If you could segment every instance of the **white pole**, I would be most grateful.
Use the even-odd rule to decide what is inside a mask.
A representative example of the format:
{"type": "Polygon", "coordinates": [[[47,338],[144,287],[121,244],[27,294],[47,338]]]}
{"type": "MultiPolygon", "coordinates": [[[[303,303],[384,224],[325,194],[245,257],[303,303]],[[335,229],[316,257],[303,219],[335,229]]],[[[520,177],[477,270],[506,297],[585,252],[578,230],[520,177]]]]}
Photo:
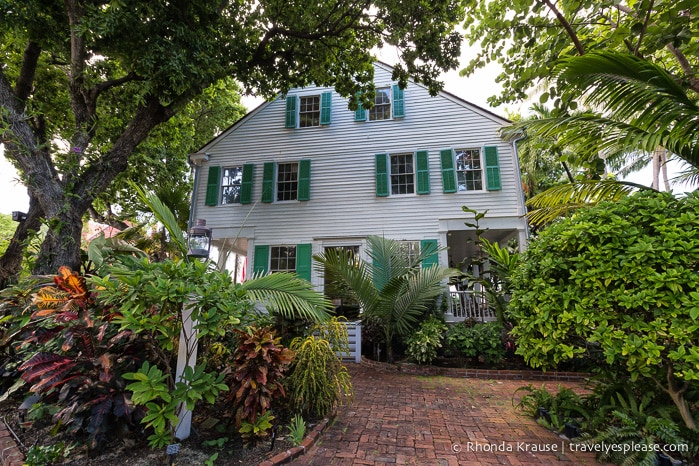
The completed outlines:
{"type": "MultiPolygon", "coordinates": [[[[190,303],[184,306],[182,313],[182,327],[179,342],[175,381],[183,381],[181,379],[186,367],[190,367],[194,369],[196,362],[198,345],[197,332],[195,328],[197,322],[193,320],[191,316],[195,301],[194,298],[190,298],[190,303]]],[[[180,440],[186,439],[190,436],[192,417],[192,411],[188,410],[183,402],[178,407],[177,411],[178,415],[178,421],[175,432],[175,437],[180,440]]]]}

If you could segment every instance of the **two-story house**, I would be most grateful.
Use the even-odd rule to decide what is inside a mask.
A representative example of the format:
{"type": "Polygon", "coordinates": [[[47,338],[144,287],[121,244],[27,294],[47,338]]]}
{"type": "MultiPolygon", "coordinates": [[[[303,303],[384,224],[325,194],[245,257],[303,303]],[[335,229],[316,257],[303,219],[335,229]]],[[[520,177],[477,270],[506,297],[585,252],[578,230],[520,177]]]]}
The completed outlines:
{"type": "MultiPolygon", "coordinates": [[[[350,247],[366,259],[366,237],[373,234],[405,242],[408,252],[434,242],[445,248],[434,260],[445,266],[467,263],[474,250],[474,229],[464,224],[473,220],[473,215],[462,211],[462,206],[488,213],[479,226],[486,229],[485,237],[503,244],[516,237],[522,249],[526,242],[526,223],[516,150],[512,142],[501,139],[497,130],[509,121],[444,91],[432,98],[424,87],[411,81],[404,90],[391,81],[391,67],[377,62],[375,69],[376,100],[373,109],[348,110],[348,101],[329,88],[311,87],[298,89],[256,108],[190,157],[196,169],[191,219],[204,219],[212,230],[214,246],[247,258],[246,273],[292,271],[323,289],[323,275],[312,266],[312,255],[329,248],[350,247]]],[[[465,317],[456,302],[447,320],[465,317]]]]}

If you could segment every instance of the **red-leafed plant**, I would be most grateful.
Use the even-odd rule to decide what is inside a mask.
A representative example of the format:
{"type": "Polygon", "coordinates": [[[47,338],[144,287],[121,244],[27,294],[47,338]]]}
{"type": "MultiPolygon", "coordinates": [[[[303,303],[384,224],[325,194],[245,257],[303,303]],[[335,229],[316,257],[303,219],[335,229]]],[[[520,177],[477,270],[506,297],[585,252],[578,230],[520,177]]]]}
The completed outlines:
{"type": "MultiPolygon", "coordinates": [[[[285,396],[282,380],[285,372],[293,360],[294,352],[280,344],[280,338],[276,337],[273,330],[269,328],[262,328],[250,327],[245,331],[235,330],[238,336],[238,345],[233,356],[233,364],[235,368],[229,380],[231,390],[229,400],[233,402],[236,408],[235,415],[236,427],[247,424],[256,424],[259,416],[265,416],[270,409],[274,399],[285,396]]],[[[264,436],[267,432],[258,430],[253,436],[264,436]]],[[[265,419],[270,419],[268,414],[265,419]]],[[[254,440],[250,438],[245,440],[254,440]]]]}
{"type": "Polygon", "coordinates": [[[130,331],[118,331],[118,326],[109,323],[113,316],[107,309],[96,305],[83,277],[62,266],[52,285],[42,288],[34,296],[31,320],[25,328],[22,346],[38,346],[39,350],[18,368],[24,381],[31,384],[30,391],[40,395],[43,401],[57,403],[61,409],[54,415],[54,421],[62,423],[72,433],[83,431],[88,434],[90,448],[95,448],[111,434],[123,433],[125,429],[137,429],[144,414],[142,409],[133,405],[121,374],[136,369],[144,351],[143,341],[130,331]]]}

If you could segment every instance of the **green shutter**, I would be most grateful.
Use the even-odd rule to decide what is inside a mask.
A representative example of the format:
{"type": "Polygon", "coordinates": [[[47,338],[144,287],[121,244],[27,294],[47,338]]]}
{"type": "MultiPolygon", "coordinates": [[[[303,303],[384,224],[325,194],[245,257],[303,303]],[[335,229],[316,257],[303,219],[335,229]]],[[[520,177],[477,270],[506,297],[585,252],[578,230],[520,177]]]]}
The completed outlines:
{"type": "Polygon", "coordinates": [[[297,96],[286,96],[286,113],[285,128],[296,128],[296,110],[297,96]]]}
{"type": "Polygon", "coordinates": [[[297,199],[300,201],[306,201],[310,200],[310,193],[311,171],[311,159],[304,159],[299,162],[299,171],[298,186],[297,199]]]}
{"type": "Polygon", "coordinates": [[[374,257],[372,264],[372,279],[375,286],[378,291],[382,290],[383,286],[385,286],[389,279],[388,274],[389,272],[384,265],[376,261],[374,257]]]}
{"type": "Polygon", "coordinates": [[[389,194],[389,185],[388,162],[388,154],[383,153],[381,154],[376,154],[375,157],[376,181],[376,197],[387,197],[389,194]]]}
{"type": "Polygon", "coordinates": [[[427,150],[418,150],[416,153],[417,177],[417,194],[430,194],[429,164],[429,154],[427,150]]]}
{"type": "Polygon", "coordinates": [[[205,205],[210,206],[214,206],[218,205],[219,201],[219,194],[220,174],[221,170],[220,166],[210,166],[208,174],[206,194],[205,205]]]}
{"type": "Polygon", "coordinates": [[[242,204],[250,204],[252,200],[253,174],[254,175],[254,164],[244,164],[242,172],[242,181],[241,185],[240,202],[242,204]]]}
{"type": "Polygon", "coordinates": [[[263,166],[262,196],[261,202],[265,203],[269,203],[273,202],[274,196],[274,174],[275,162],[266,162],[263,166]]]}
{"type": "Polygon", "coordinates": [[[298,244],[296,247],[296,275],[300,278],[310,281],[311,279],[312,257],[312,244],[298,244]]]}
{"type": "Polygon", "coordinates": [[[256,245],[254,249],[253,274],[256,275],[263,275],[268,272],[269,262],[269,257],[270,247],[267,245],[256,245]]]}
{"type": "Polygon", "coordinates": [[[424,268],[438,265],[439,261],[438,254],[438,240],[427,240],[421,240],[421,253],[427,250],[435,252],[424,258],[422,262],[422,267],[424,268]]]}
{"type": "Polygon", "coordinates": [[[403,90],[397,85],[392,85],[392,106],[393,118],[402,118],[405,116],[404,109],[404,95],[403,90]]]}
{"type": "Polygon", "coordinates": [[[456,175],[454,165],[454,159],[453,150],[451,149],[444,149],[440,151],[440,157],[442,174],[443,192],[446,193],[453,193],[457,191],[456,182],[456,175]]]}
{"type": "Polygon", "coordinates": [[[354,120],[357,121],[365,121],[367,120],[367,116],[366,111],[363,107],[360,100],[361,96],[361,92],[356,94],[356,98],[358,105],[358,106],[355,112],[354,120]]]}
{"type": "Polygon", "coordinates": [[[332,92],[325,92],[321,94],[320,125],[329,125],[331,122],[332,92]]]}
{"type": "Polygon", "coordinates": [[[495,146],[487,146],[484,148],[485,154],[486,182],[486,190],[492,191],[501,190],[501,181],[497,147],[495,146]]]}

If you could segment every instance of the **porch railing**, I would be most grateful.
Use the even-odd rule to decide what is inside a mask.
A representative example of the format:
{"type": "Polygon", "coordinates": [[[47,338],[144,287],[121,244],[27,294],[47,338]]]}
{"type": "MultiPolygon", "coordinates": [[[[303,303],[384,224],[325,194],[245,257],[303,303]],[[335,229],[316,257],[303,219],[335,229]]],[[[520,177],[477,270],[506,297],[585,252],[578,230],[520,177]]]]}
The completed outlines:
{"type": "Polygon", "coordinates": [[[496,320],[496,316],[493,309],[490,308],[483,292],[470,290],[466,291],[449,291],[449,304],[446,319],[448,321],[456,322],[469,319],[483,322],[496,320]]]}

